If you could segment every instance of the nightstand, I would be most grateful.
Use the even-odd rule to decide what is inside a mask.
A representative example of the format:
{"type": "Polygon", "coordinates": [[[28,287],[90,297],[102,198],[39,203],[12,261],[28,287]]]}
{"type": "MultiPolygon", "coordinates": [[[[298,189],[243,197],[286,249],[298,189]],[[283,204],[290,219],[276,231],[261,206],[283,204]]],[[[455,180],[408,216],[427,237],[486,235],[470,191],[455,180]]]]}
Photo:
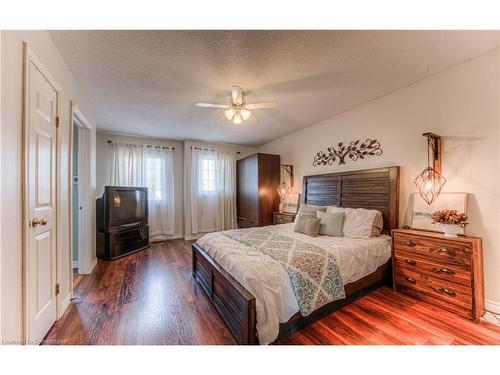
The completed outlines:
{"type": "Polygon", "coordinates": [[[294,221],[296,214],[292,213],[282,212],[274,212],[273,215],[273,223],[274,225],[279,224],[291,223],[294,221]]]}
{"type": "Polygon", "coordinates": [[[484,313],[482,238],[468,236],[446,237],[440,233],[409,229],[394,229],[392,233],[393,287],[398,291],[477,322],[484,313]]]}

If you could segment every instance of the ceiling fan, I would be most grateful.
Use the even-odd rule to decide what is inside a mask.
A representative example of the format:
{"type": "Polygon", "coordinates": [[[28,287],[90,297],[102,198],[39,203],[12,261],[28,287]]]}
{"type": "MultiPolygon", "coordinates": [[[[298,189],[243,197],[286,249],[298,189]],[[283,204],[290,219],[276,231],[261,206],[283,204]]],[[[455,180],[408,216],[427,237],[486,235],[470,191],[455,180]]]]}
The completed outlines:
{"type": "Polygon", "coordinates": [[[231,91],[231,97],[229,100],[229,104],[225,104],[205,103],[201,102],[195,103],[196,106],[204,108],[217,108],[226,109],[225,113],[225,117],[230,120],[235,124],[241,124],[243,120],[248,120],[251,114],[250,110],[256,109],[271,108],[275,107],[277,103],[273,101],[267,102],[253,103],[251,104],[247,103],[244,93],[241,87],[234,85],[231,91]]]}

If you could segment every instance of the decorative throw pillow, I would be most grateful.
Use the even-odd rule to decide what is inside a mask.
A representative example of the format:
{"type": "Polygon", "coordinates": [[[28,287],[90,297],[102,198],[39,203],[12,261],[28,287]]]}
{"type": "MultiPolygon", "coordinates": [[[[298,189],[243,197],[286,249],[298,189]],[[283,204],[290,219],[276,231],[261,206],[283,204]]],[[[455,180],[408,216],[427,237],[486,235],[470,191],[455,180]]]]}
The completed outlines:
{"type": "Polygon", "coordinates": [[[338,236],[342,236],[343,223],[345,215],[344,212],[335,212],[331,213],[327,212],[317,211],[316,214],[320,221],[319,235],[338,236]]]}
{"type": "Polygon", "coordinates": [[[312,237],[317,237],[319,232],[320,224],[321,220],[317,218],[313,218],[302,216],[297,216],[294,227],[294,232],[302,233],[312,237]]]}
{"type": "Polygon", "coordinates": [[[383,225],[384,225],[383,221],[383,217],[381,212],[377,210],[376,209],[376,214],[374,220],[372,228],[372,236],[377,237],[375,236],[379,236],[383,229],[383,225]]]}
{"type": "Polygon", "coordinates": [[[352,208],[329,207],[328,212],[344,212],[345,216],[343,226],[343,236],[360,239],[363,238],[368,238],[372,236],[375,218],[379,211],[375,210],[370,210],[359,208],[354,209],[352,208]]]}
{"type": "Polygon", "coordinates": [[[319,211],[326,212],[327,208],[326,206],[321,206],[305,204],[301,204],[298,213],[297,217],[301,216],[306,217],[312,218],[316,218],[316,211],[319,211]]]}

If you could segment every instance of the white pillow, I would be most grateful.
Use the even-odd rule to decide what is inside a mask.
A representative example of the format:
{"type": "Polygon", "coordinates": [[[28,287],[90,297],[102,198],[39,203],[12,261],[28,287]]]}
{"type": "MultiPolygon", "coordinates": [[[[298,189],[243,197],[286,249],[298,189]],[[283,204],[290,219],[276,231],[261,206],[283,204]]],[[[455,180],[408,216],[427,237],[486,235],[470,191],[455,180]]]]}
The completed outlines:
{"type": "Polygon", "coordinates": [[[375,210],[369,210],[361,208],[351,209],[353,208],[332,207],[328,207],[327,212],[344,212],[345,216],[343,226],[343,236],[351,238],[362,239],[371,237],[374,232],[373,228],[375,219],[379,211],[375,210]]]}
{"type": "Polygon", "coordinates": [[[327,206],[327,208],[326,212],[332,213],[337,212],[345,212],[346,209],[342,207],[336,206],[327,206]]]}

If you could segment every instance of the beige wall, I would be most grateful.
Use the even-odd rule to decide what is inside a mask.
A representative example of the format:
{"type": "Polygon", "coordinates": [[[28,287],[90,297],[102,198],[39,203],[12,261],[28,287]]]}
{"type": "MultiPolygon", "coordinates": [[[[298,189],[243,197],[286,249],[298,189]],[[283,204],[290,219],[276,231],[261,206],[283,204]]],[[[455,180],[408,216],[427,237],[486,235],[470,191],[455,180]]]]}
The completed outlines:
{"type": "Polygon", "coordinates": [[[96,138],[96,181],[97,183],[96,196],[101,197],[104,191],[104,186],[111,184],[110,178],[111,164],[111,152],[110,145],[106,142],[109,140],[119,142],[141,144],[154,144],[167,146],[175,148],[173,157],[174,169],[174,177],[175,213],[175,222],[173,238],[179,238],[183,237],[182,195],[183,189],[183,142],[159,139],[136,137],[98,132],[96,138]]]}
{"type": "MultiPolygon", "coordinates": [[[[60,138],[60,168],[59,172],[60,194],[62,198],[60,231],[62,248],[60,264],[69,265],[70,258],[69,219],[69,153],[70,147],[69,138],[71,121],[70,116],[70,101],[74,100],[92,125],[96,123],[93,110],[46,31],[3,31],[1,45],[2,106],[1,121],[1,169],[4,176],[9,175],[8,181],[2,180],[1,201],[1,249],[2,253],[1,272],[1,320],[3,338],[7,340],[21,340],[22,328],[21,313],[22,309],[21,260],[22,222],[22,187],[21,183],[22,157],[22,87],[23,41],[28,42],[29,47],[62,88],[62,93],[60,115],[61,119],[60,138]]],[[[70,282],[71,276],[69,267],[62,267],[62,272],[60,276],[61,300],[68,299],[71,289],[70,282]]]]}
{"type": "Polygon", "coordinates": [[[417,191],[411,181],[426,165],[426,142],[422,132],[431,131],[443,136],[443,174],[448,180],[444,192],[469,192],[468,214],[471,223],[466,234],[481,236],[484,242],[485,294],[489,308],[500,308],[500,229],[499,199],[500,187],[499,129],[500,125],[499,114],[500,68],[499,49],[343,113],[271,142],[261,147],[260,151],[281,154],[282,162],[293,164],[297,175],[297,187],[300,192],[303,175],[397,165],[401,166],[400,224],[409,224],[410,193],[417,191]],[[384,153],[379,157],[372,157],[354,162],[348,160],[345,165],[313,167],[312,163],[315,153],[341,141],[345,142],[376,137],[381,143],[384,153]]]}

